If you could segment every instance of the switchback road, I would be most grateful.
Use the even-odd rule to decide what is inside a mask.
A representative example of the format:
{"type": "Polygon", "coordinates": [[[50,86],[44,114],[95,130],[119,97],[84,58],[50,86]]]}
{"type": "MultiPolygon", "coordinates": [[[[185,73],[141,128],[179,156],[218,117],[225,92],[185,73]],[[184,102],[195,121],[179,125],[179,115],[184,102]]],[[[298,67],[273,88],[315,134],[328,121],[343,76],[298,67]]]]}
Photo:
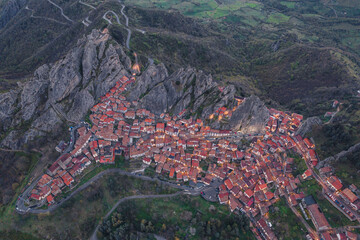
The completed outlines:
{"type": "Polygon", "coordinates": [[[103,19],[107,21],[108,23],[112,25],[112,23],[107,17],[106,19],[106,15],[110,13],[114,15],[118,24],[121,25],[121,23],[119,19],[119,17],[114,11],[110,10],[106,12],[105,12],[103,16],[103,19]]]}
{"type": "MultiPolygon", "coordinates": [[[[125,20],[125,29],[126,29],[128,33],[125,45],[126,45],[127,48],[130,49],[130,42],[132,31],[128,26],[129,22],[129,19],[125,13],[124,14],[125,5],[122,4],[121,14],[124,16],[125,20]]],[[[121,25],[119,17],[114,11],[110,10],[106,12],[105,12],[102,18],[108,22],[108,23],[112,25],[112,21],[105,16],[110,13],[114,15],[118,24],[121,25]]],[[[122,2],[119,0],[119,4],[120,3],[122,2]]]]}

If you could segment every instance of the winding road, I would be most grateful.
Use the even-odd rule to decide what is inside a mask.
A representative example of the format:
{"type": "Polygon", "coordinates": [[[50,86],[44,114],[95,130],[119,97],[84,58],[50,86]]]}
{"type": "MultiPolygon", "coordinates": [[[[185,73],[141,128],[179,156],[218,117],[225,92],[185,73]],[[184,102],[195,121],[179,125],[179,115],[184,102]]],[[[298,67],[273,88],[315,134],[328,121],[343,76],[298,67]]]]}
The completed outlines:
{"type": "MultiPolygon", "coordinates": [[[[122,4],[121,14],[124,16],[126,22],[125,23],[125,24],[128,28],[128,26],[129,19],[124,12],[125,7],[126,6],[122,4]]],[[[120,0],[119,1],[120,3],[120,0]]]]}
{"type": "Polygon", "coordinates": [[[62,16],[67,20],[71,22],[75,22],[69,18],[69,17],[65,15],[63,9],[58,5],[50,0],[47,1],[56,7],[60,9],[61,13],[62,16]]]}
{"type": "Polygon", "coordinates": [[[106,17],[107,14],[112,13],[116,18],[117,23],[120,25],[121,25],[121,23],[119,19],[119,17],[114,11],[110,10],[106,12],[105,12],[103,16],[103,19],[107,21],[111,26],[112,24],[112,22],[107,18],[106,17]]]}
{"type": "Polygon", "coordinates": [[[24,204],[25,200],[22,196],[27,196],[35,186],[38,181],[40,177],[29,186],[19,198],[16,205],[16,211],[21,214],[30,213],[36,214],[52,212],[62,205],[65,202],[70,199],[79,192],[83,190],[89,186],[89,185],[98,180],[103,176],[107,174],[113,173],[117,173],[121,175],[133,177],[146,181],[158,182],[159,183],[175,188],[187,191],[189,194],[194,195],[200,194],[200,192],[206,187],[195,189],[189,187],[175,184],[170,182],[159,180],[161,179],[145,176],[139,175],[132,173],[119,169],[108,169],[98,174],[78,188],[65,198],[61,200],[57,203],[51,206],[47,209],[33,209],[25,206],[24,204]]]}
{"type": "MultiPolygon", "coordinates": [[[[129,19],[125,13],[124,12],[125,6],[126,5],[122,4],[121,14],[123,15],[125,19],[125,23],[126,29],[128,32],[128,34],[126,42],[126,46],[130,51],[130,40],[132,32],[129,28],[129,19]]],[[[121,1],[119,0],[118,1],[121,3],[121,1]]]]}
{"type": "MultiPolygon", "coordinates": [[[[120,4],[122,5],[121,12],[121,13],[125,19],[125,29],[126,29],[128,33],[125,45],[130,51],[130,42],[132,31],[129,27],[128,25],[129,23],[129,19],[125,13],[124,12],[125,6],[124,4],[120,4]]],[[[110,10],[106,12],[105,12],[102,18],[107,21],[111,26],[112,24],[111,20],[106,17],[106,15],[110,13],[114,15],[116,19],[116,21],[120,26],[121,24],[118,14],[111,10],[110,10]]],[[[138,31],[144,32],[145,34],[145,31],[139,29],[138,31]]],[[[120,3],[122,2],[119,0],[119,4],[120,3]]]]}

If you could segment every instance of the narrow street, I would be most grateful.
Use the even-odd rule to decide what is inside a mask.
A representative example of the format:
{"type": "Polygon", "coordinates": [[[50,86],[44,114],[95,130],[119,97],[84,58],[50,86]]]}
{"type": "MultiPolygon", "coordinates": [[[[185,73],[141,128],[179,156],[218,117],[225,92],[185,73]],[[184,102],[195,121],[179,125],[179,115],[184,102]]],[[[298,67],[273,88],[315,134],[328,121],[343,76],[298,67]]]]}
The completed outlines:
{"type": "Polygon", "coordinates": [[[310,226],[302,216],[297,210],[297,209],[290,204],[288,200],[289,198],[289,197],[285,190],[285,199],[288,206],[300,221],[306,228],[308,232],[312,234],[317,239],[319,239],[319,235],[317,234],[316,230],[312,229],[310,226]]]}

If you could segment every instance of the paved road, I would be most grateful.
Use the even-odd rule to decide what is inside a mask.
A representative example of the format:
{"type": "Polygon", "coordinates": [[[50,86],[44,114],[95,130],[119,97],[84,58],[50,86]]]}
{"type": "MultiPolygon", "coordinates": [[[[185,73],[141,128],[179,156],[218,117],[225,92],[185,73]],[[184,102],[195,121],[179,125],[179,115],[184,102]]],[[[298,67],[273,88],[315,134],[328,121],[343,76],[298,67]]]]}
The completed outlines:
{"type": "MultiPolygon", "coordinates": [[[[23,214],[30,211],[31,209],[25,206],[24,203],[24,202],[31,191],[35,186],[40,179],[41,177],[40,175],[36,180],[32,182],[32,183],[21,195],[18,199],[16,204],[17,208],[18,209],[16,209],[18,213],[23,214]]],[[[61,156],[66,153],[69,153],[73,148],[74,144],[76,141],[76,135],[75,133],[77,129],[83,126],[87,126],[87,123],[80,123],[80,124],[72,128],[70,133],[71,137],[71,140],[69,146],[66,148],[61,156]]]]}
{"type": "Polygon", "coordinates": [[[60,9],[61,13],[62,16],[67,20],[71,22],[75,22],[69,18],[69,17],[65,15],[63,9],[58,5],[50,0],[47,1],[56,7],[60,9]]]}
{"type": "Polygon", "coordinates": [[[305,152],[302,152],[303,157],[307,167],[311,171],[312,175],[317,182],[322,188],[322,193],[325,198],[335,207],[347,217],[349,216],[333,201],[328,197],[327,197],[325,193],[327,192],[333,194],[333,195],[337,201],[338,200],[341,204],[345,206],[344,210],[346,211],[346,210],[350,211],[354,215],[356,220],[360,222],[360,215],[345,203],[344,204],[343,200],[339,197],[331,190],[329,188],[326,184],[324,180],[318,175],[316,171],[314,171],[313,167],[309,164],[310,160],[306,154],[305,152]]]}
{"type": "MultiPolygon", "coordinates": [[[[120,199],[113,207],[105,216],[104,219],[107,219],[116,208],[122,203],[128,200],[137,199],[146,199],[163,198],[167,198],[174,197],[185,193],[183,192],[179,192],[172,194],[154,195],[143,195],[131,196],[120,199]]],[[[93,233],[90,238],[90,240],[96,240],[98,239],[96,234],[101,224],[100,222],[95,229],[93,233]]]]}
{"type": "MultiPolygon", "coordinates": [[[[123,15],[126,21],[125,20],[125,24],[128,28],[129,19],[124,12],[125,7],[126,6],[122,4],[121,14],[123,15]]],[[[119,1],[120,3],[120,0],[119,1]]]]}
{"type": "MultiPolygon", "coordinates": [[[[91,184],[99,179],[103,176],[110,173],[116,173],[141,179],[147,181],[157,182],[175,188],[187,191],[192,195],[200,194],[203,188],[195,189],[185,186],[179,185],[165,181],[159,179],[146,176],[139,175],[132,173],[119,169],[108,169],[98,174],[71,193],[70,195],[63,199],[59,202],[51,206],[47,209],[32,209],[24,205],[24,198],[20,197],[17,202],[17,212],[21,214],[30,213],[38,214],[41,213],[46,213],[51,212],[55,210],[65,202],[70,199],[79,192],[86,188],[91,184]]],[[[30,185],[24,192],[22,196],[27,196],[31,191],[34,187],[40,178],[40,177],[30,185]]]]}
{"type": "MultiPolygon", "coordinates": [[[[127,28],[126,29],[128,33],[127,39],[126,42],[126,46],[129,50],[130,48],[130,40],[132,32],[131,29],[128,28],[129,20],[129,19],[125,13],[124,14],[125,5],[122,4],[121,14],[124,16],[125,20],[125,24],[127,28]]],[[[118,1],[121,3],[121,1],[119,0],[118,1]]]]}
{"type": "Polygon", "coordinates": [[[87,3],[83,2],[80,0],[79,1],[79,3],[89,7],[93,9],[97,9],[95,7],[87,3]]]}
{"type": "Polygon", "coordinates": [[[82,122],[81,123],[72,128],[70,133],[70,137],[71,137],[69,146],[65,149],[63,153],[67,153],[71,152],[74,148],[74,145],[76,141],[76,130],[84,126],[90,126],[86,123],[82,122]]]}
{"type": "Polygon", "coordinates": [[[130,42],[131,34],[132,33],[130,29],[128,28],[126,28],[126,29],[128,33],[127,39],[126,42],[126,46],[130,51],[130,45],[129,47],[130,42]]]}
{"type": "Polygon", "coordinates": [[[19,197],[16,203],[16,211],[21,214],[23,214],[27,213],[30,209],[30,208],[25,206],[24,203],[27,197],[40,179],[41,177],[41,176],[39,177],[31,183],[31,184],[19,197]]]}
{"type": "MultiPolygon", "coordinates": [[[[122,4],[121,14],[124,16],[125,20],[125,29],[126,29],[128,33],[125,45],[126,45],[127,48],[130,49],[130,41],[132,32],[130,28],[128,28],[129,19],[125,13],[124,14],[125,5],[122,4]]],[[[114,11],[110,10],[106,12],[105,12],[102,18],[108,22],[108,23],[112,25],[111,19],[110,21],[109,19],[105,16],[110,13],[114,15],[118,24],[121,25],[119,17],[114,11]]],[[[119,4],[120,3],[122,2],[119,0],[119,4]]]]}
{"type": "Polygon", "coordinates": [[[149,65],[153,65],[154,64],[154,60],[153,59],[148,57],[149,65]]]}
{"type": "Polygon", "coordinates": [[[118,24],[121,25],[121,23],[119,17],[114,11],[110,10],[106,12],[105,12],[103,16],[103,20],[104,18],[109,24],[113,24],[112,23],[107,17],[106,19],[106,15],[110,13],[114,15],[118,24]]]}

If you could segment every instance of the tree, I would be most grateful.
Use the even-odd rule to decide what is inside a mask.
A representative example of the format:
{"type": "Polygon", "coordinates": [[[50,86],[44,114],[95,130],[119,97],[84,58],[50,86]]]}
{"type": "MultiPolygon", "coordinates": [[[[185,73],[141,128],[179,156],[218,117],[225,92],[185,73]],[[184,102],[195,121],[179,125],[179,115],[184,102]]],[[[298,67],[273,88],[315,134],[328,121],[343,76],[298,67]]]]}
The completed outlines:
{"type": "Polygon", "coordinates": [[[140,224],[140,228],[141,232],[145,232],[146,230],[146,225],[147,221],[144,219],[142,219],[140,224]]]}
{"type": "Polygon", "coordinates": [[[166,231],[166,226],[164,222],[162,225],[162,226],[161,230],[164,231],[166,231]]]}
{"type": "Polygon", "coordinates": [[[154,227],[151,221],[149,221],[146,227],[146,232],[154,232],[154,227]]]}
{"type": "Polygon", "coordinates": [[[208,221],[207,224],[206,229],[206,233],[207,235],[211,235],[211,230],[210,221],[208,221]]]}

